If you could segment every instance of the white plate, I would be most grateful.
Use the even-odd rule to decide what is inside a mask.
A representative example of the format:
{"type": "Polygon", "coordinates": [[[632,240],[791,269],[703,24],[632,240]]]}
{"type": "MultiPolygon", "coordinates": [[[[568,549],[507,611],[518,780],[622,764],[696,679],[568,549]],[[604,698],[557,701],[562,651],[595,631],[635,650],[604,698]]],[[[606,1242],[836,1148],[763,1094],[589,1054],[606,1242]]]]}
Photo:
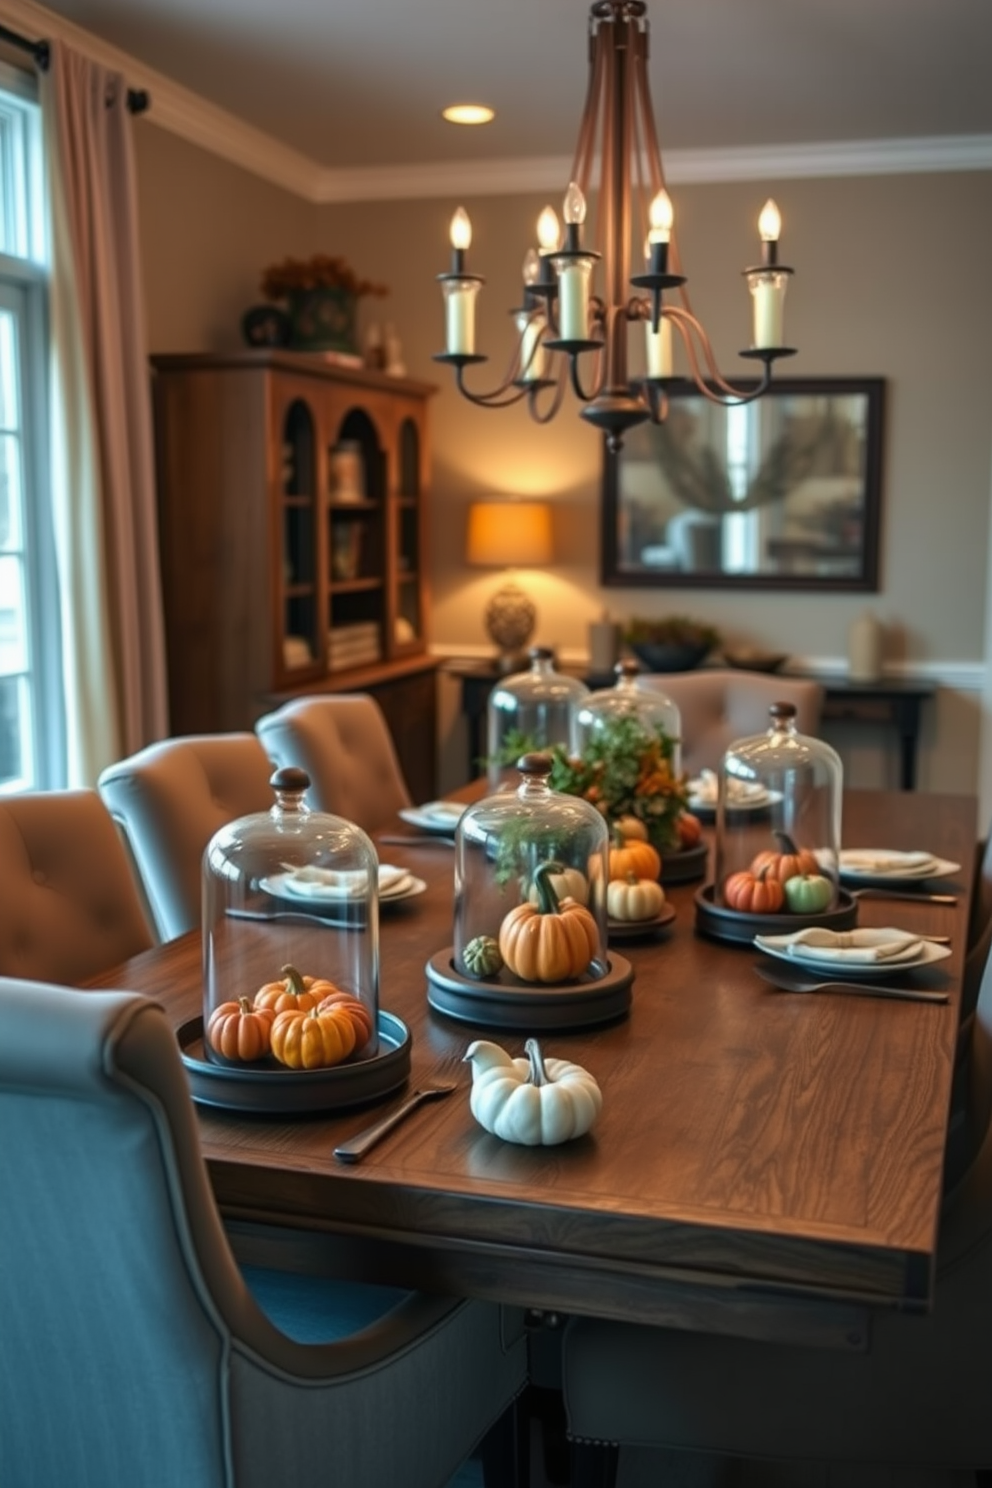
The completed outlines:
{"type": "MultiPolygon", "coordinates": [[[[727,802],[727,810],[731,812],[755,812],[764,810],[783,800],[783,793],[760,788],[760,792],[727,802]]],[[[699,780],[689,780],[688,810],[699,815],[714,815],[716,811],[717,801],[709,796],[696,794],[700,784],[699,780]]]]}
{"type": "Polygon", "coordinates": [[[785,962],[801,973],[809,972],[834,979],[848,978],[859,981],[868,978],[878,978],[928,966],[951,956],[951,948],[924,941],[918,954],[910,959],[891,959],[879,962],[855,962],[830,959],[817,959],[810,955],[799,956],[791,954],[781,943],[784,937],[756,935],[753,942],[763,953],[785,962]]]}
{"type": "MultiPolygon", "coordinates": [[[[860,854],[858,849],[842,849],[838,856],[839,875],[842,881],[868,886],[891,887],[906,885],[911,886],[932,879],[951,877],[960,872],[961,864],[934,857],[929,864],[921,867],[880,870],[872,870],[851,865],[849,858],[860,854]]],[[[859,851],[883,853],[884,849],[863,849],[859,851]]]]}
{"type": "MultiPolygon", "coordinates": [[[[314,881],[300,882],[295,872],[288,870],[259,880],[259,887],[272,895],[300,904],[346,904],[362,897],[358,892],[330,883],[326,885],[314,881]]],[[[404,873],[385,888],[380,888],[379,898],[381,903],[423,892],[426,886],[425,882],[408,873],[404,873]]],[[[397,870],[390,870],[394,875],[397,870]]]]}
{"type": "Polygon", "coordinates": [[[452,802],[436,801],[416,807],[401,809],[398,813],[401,819],[423,831],[449,835],[453,834],[466,807],[452,802]]]}

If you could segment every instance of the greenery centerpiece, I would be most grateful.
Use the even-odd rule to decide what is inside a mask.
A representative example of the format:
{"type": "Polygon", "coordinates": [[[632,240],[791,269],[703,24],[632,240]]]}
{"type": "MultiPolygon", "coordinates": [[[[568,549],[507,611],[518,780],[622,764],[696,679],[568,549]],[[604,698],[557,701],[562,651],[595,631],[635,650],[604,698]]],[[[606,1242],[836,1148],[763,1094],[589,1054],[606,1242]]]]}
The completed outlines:
{"type": "MultiPolygon", "coordinates": [[[[562,743],[546,747],[521,733],[507,734],[495,762],[503,766],[513,765],[521,755],[535,751],[548,755],[552,764],[547,784],[555,791],[582,798],[594,806],[613,830],[618,822],[634,818],[643,825],[648,840],[661,854],[680,850],[679,821],[687,809],[688,791],[686,779],[674,774],[674,741],[663,731],[632,715],[602,720],[580,754],[572,754],[562,743]]],[[[540,859],[552,855],[562,847],[552,836],[540,843],[515,841],[512,833],[501,842],[497,876],[503,881],[520,867],[520,851],[537,848],[540,859]]],[[[521,834],[529,838],[529,826],[521,821],[521,834]]]]}
{"type": "Polygon", "coordinates": [[[358,299],[366,295],[385,296],[389,292],[387,287],[357,276],[344,257],[318,254],[306,260],[288,258],[265,269],[261,282],[261,291],[266,300],[286,302],[291,324],[291,345],[302,350],[335,350],[352,354],[357,354],[356,312],[358,299]]]}

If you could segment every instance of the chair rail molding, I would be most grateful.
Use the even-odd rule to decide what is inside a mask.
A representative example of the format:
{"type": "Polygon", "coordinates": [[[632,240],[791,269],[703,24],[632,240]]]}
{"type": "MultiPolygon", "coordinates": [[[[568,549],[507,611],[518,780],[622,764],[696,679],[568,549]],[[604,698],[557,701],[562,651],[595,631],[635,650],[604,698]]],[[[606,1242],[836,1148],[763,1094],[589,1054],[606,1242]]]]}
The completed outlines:
{"type": "MultiPolygon", "coordinates": [[[[31,0],[0,0],[0,21],[38,39],[57,38],[125,76],[129,86],[149,91],[151,107],[140,118],[316,205],[461,196],[518,195],[532,191],[559,190],[573,164],[568,156],[351,168],[325,167],[208,101],[89,32],[31,0]]],[[[670,183],[689,184],[959,171],[992,170],[992,135],[947,136],[669,151],[665,168],[670,183]]]]}

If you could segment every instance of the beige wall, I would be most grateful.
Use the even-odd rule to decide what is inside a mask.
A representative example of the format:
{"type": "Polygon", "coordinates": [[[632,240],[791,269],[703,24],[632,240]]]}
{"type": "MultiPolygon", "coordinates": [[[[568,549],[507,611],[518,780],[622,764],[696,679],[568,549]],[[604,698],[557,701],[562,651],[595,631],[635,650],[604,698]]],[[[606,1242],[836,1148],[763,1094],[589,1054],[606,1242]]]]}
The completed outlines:
{"type": "MultiPolygon", "coordinates": [[[[520,408],[497,412],[476,409],[461,399],[430,355],[441,348],[443,321],[435,275],[447,269],[447,226],[455,200],[312,207],[149,126],[140,140],[142,228],[152,350],[204,349],[236,344],[239,314],[256,299],[259,270],[283,253],[342,252],[360,273],[392,286],[388,300],[363,302],[362,316],[395,322],[410,374],[436,382],[431,561],[434,643],[448,651],[486,647],[481,610],[498,577],[465,567],[462,555],[467,504],[481,493],[539,493],[555,503],[557,555],[551,572],[524,577],[539,607],[538,638],[576,655],[585,650],[587,624],[607,605],[614,615],[692,613],[718,624],[725,634],[822,662],[844,658],[848,624],[869,605],[887,626],[889,661],[950,678],[926,724],[920,784],[931,789],[972,790],[977,784],[981,699],[976,671],[983,658],[992,438],[992,360],[986,351],[992,304],[986,245],[992,240],[992,174],[962,173],[772,183],[784,220],[782,256],[797,267],[787,308],[788,335],[801,351],[788,368],[797,374],[882,375],[888,380],[880,594],[873,596],[753,594],[711,589],[603,590],[598,586],[598,437],[579,417],[571,394],[554,424],[537,427],[520,408]]],[[[748,305],[739,269],[755,259],[755,219],[768,187],[734,184],[673,190],[683,256],[695,308],[708,327],[724,371],[749,370],[734,354],[748,339],[748,305]]],[[[470,266],[488,279],[480,300],[478,341],[493,357],[470,381],[484,388],[499,375],[511,348],[507,309],[518,301],[520,266],[544,197],[469,199],[474,232],[470,266]]],[[[894,766],[884,735],[849,731],[835,736],[854,784],[885,784],[894,766]]],[[[462,745],[452,688],[444,694],[443,751],[446,784],[461,767],[462,745]]]]}

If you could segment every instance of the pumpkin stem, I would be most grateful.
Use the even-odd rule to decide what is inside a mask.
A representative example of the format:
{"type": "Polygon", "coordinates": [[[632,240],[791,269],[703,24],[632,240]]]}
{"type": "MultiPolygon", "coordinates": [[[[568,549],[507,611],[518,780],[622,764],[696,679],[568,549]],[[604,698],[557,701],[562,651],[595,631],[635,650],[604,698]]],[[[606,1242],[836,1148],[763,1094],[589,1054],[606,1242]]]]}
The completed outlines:
{"type": "Polygon", "coordinates": [[[548,1078],[539,1044],[536,1039],[527,1039],[524,1048],[530,1064],[530,1071],[529,1082],[537,1088],[552,1082],[548,1078]]]}
{"type": "Polygon", "coordinates": [[[538,898],[537,910],[541,914],[557,914],[559,910],[558,898],[549,876],[553,874],[560,874],[564,872],[564,865],[556,860],[549,860],[540,864],[534,871],[533,882],[538,898]]]}
{"type": "Polygon", "coordinates": [[[252,1004],[248,998],[244,996],[240,996],[238,999],[239,1008],[242,1015],[246,1015],[252,1011],[252,1004]]]}
{"type": "Polygon", "coordinates": [[[301,975],[292,964],[282,966],[281,971],[288,984],[286,990],[296,997],[300,996],[305,990],[303,979],[301,975]]]}
{"type": "Polygon", "coordinates": [[[784,831],[774,830],[773,835],[777,842],[781,853],[785,855],[795,856],[799,853],[796,845],[790,835],[784,831]]]}

